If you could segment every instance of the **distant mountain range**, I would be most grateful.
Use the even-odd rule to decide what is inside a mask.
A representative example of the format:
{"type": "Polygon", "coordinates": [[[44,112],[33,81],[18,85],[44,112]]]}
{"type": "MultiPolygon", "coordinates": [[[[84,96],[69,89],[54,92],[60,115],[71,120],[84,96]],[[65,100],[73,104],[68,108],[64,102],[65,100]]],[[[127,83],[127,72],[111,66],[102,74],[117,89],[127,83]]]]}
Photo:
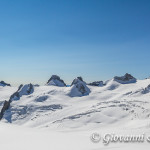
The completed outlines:
{"type": "Polygon", "coordinates": [[[20,85],[19,88],[11,86],[3,81],[0,82],[0,109],[1,111],[0,116],[1,122],[5,122],[15,124],[35,127],[64,128],[81,128],[85,127],[90,128],[96,128],[104,125],[108,126],[113,124],[122,123],[126,124],[135,120],[136,119],[141,120],[145,119],[149,119],[150,115],[150,79],[139,80],[128,73],[120,77],[116,76],[112,79],[105,82],[101,81],[96,81],[91,83],[87,83],[80,77],[75,78],[70,86],[67,86],[63,80],[57,75],[53,75],[44,86],[34,85],[32,84],[20,85]]]}

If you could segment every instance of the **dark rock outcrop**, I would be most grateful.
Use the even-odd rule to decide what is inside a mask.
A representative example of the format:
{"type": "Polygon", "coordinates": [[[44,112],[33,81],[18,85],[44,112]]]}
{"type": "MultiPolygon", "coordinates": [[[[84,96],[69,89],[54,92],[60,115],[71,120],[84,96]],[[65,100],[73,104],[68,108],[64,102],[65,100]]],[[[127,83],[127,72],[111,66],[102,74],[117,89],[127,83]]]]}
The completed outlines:
{"type": "Polygon", "coordinates": [[[10,105],[10,101],[6,101],[6,99],[3,105],[2,109],[0,113],[0,121],[2,119],[5,112],[5,111],[9,109],[10,105]]]}
{"type": "Polygon", "coordinates": [[[52,75],[50,79],[48,80],[47,85],[50,85],[62,87],[66,87],[66,85],[62,79],[60,79],[60,77],[56,75],[52,75]]]}
{"type": "Polygon", "coordinates": [[[125,75],[120,77],[116,76],[115,75],[114,80],[120,83],[124,84],[131,83],[135,83],[136,82],[136,78],[135,78],[130,74],[126,73],[125,75]]]}
{"type": "Polygon", "coordinates": [[[87,86],[85,82],[83,81],[82,77],[76,77],[78,78],[74,79],[71,85],[71,90],[69,94],[71,97],[82,96],[89,95],[90,91],[90,90],[87,86]]]}
{"type": "Polygon", "coordinates": [[[94,82],[88,84],[88,85],[101,87],[105,85],[103,82],[104,81],[96,81],[94,82]]]}
{"type": "Polygon", "coordinates": [[[37,84],[32,85],[35,87],[39,87],[41,85],[37,84]]]}
{"type": "Polygon", "coordinates": [[[32,84],[27,84],[25,85],[20,85],[17,91],[10,96],[9,101],[5,101],[3,105],[2,109],[0,113],[0,120],[3,118],[5,111],[9,109],[10,105],[13,100],[19,100],[21,96],[25,95],[29,95],[29,94],[33,93],[34,89],[32,84]]]}
{"type": "Polygon", "coordinates": [[[83,80],[82,77],[76,77],[78,78],[74,79],[71,85],[71,86],[80,82],[84,82],[86,84],[83,80]]]}
{"type": "Polygon", "coordinates": [[[150,92],[150,84],[140,92],[143,94],[146,94],[150,92]]]}
{"type": "Polygon", "coordinates": [[[10,84],[6,83],[3,81],[1,81],[0,84],[0,86],[12,86],[10,84]]]}
{"type": "Polygon", "coordinates": [[[27,84],[25,85],[20,85],[18,89],[15,93],[11,95],[10,99],[11,101],[14,100],[19,100],[21,96],[26,95],[32,94],[34,90],[34,88],[32,84],[27,84]]]}

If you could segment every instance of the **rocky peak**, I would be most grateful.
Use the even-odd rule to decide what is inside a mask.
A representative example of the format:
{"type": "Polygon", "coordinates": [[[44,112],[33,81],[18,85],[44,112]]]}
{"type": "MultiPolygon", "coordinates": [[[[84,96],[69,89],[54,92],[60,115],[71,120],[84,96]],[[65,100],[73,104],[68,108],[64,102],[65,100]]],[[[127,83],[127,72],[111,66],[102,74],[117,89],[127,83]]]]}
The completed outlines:
{"type": "Polygon", "coordinates": [[[132,83],[136,82],[136,78],[135,78],[130,74],[126,73],[125,75],[120,77],[116,76],[115,75],[114,80],[120,83],[124,83],[122,84],[128,83],[132,83]]]}
{"type": "Polygon", "coordinates": [[[33,93],[34,89],[33,85],[30,83],[31,84],[21,85],[20,85],[18,89],[15,93],[11,95],[10,100],[10,101],[15,100],[21,99],[19,98],[24,95],[29,95],[33,93]]]}
{"type": "Polygon", "coordinates": [[[73,97],[80,96],[84,96],[89,94],[90,93],[90,89],[88,88],[86,84],[83,80],[82,77],[76,77],[78,78],[74,79],[71,85],[71,90],[69,95],[73,97]]]}
{"type": "Polygon", "coordinates": [[[3,82],[5,81],[0,81],[0,86],[12,86],[10,84],[3,82]]]}
{"type": "Polygon", "coordinates": [[[66,85],[62,79],[60,79],[60,77],[56,75],[52,75],[50,79],[48,80],[47,85],[50,85],[62,87],[66,86],[66,85]]]}
{"type": "Polygon", "coordinates": [[[78,78],[74,79],[71,85],[71,86],[80,82],[84,82],[86,84],[83,80],[83,78],[81,77],[76,77],[78,78]]]}

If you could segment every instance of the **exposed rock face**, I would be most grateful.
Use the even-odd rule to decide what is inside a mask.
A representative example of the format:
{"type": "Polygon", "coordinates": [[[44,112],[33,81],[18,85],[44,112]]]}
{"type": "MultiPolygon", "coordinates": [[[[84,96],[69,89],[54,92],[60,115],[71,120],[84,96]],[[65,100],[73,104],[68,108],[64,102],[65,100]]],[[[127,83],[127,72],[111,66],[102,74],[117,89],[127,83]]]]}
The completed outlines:
{"type": "Polygon", "coordinates": [[[103,82],[104,81],[94,81],[96,82],[88,83],[90,84],[88,85],[95,86],[101,87],[105,85],[103,82]]]}
{"type": "Polygon", "coordinates": [[[116,76],[115,75],[114,80],[120,83],[124,84],[131,83],[135,83],[136,82],[136,78],[135,78],[130,74],[126,73],[125,75],[120,77],[116,76]]]}
{"type": "Polygon", "coordinates": [[[86,84],[81,77],[76,77],[78,78],[74,79],[71,85],[71,90],[69,94],[71,97],[82,96],[88,95],[90,93],[90,89],[88,88],[86,84]]]}
{"type": "Polygon", "coordinates": [[[0,121],[2,119],[4,114],[7,109],[9,109],[10,105],[10,101],[5,101],[2,109],[0,113],[0,121]]]}
{"type": "Polygon", "coordinates": [[[146,94],[150,92],[150,83],[146,88],[141,91],[142,94],[146,94]]]}
{"type": "Polygon", "coordinates": [[[33,93],[34,89],[32,84],[28,84],[24,85],[21,87],[20,88],[18,92],[19,92],[19,96],[21,97],[23,95],[28,95],[32,93],[33,93]]]}
{"type": "Polygon", "coordinates": [[[48,80],[47,85],[59,86],[60,87],[65,87],[66,85],[62,79],[60,79],[60,77],[56,75],[52,75],[52,77],[48,80]]]}
{"type": "Polygon", "coordinates": [[[0,86],[12,86],[10,84],[6,83],[3,81],[1,81],[0,84],[0,86]]]}
{"type": "Polygon", "coordinates": [[[0,121],[3,117],[6,110],[7,111],[9,109],[10,105],[13,100],[19,100],[21,96],[25,95],[29,95],[29,94],[33,93],[34,89],[33,85],[31,84],[27,84],[25,85],[20,85],[18,89],[15,93],[10,96],[9,101],[5,101],[2,109],[0,113],[0,121]]]}
{"type": "Polygon", "coordinates": [[[21,99],[19,98],[24,95],[28,95],[32,93],[33,93],[34,89],[33,85],[31,84],[28,84],[24,85],[20,85],[17,91],[12,95],[11,94],[10,101],[15,100],[21,99]]]}
{"type": "Polygon", "coordinates": [[[83,80],[82,77],[76,77],[78,78],[74,79],[71,85],[71,86],[80,82],[82,82],[86,84],[83,80]]]}

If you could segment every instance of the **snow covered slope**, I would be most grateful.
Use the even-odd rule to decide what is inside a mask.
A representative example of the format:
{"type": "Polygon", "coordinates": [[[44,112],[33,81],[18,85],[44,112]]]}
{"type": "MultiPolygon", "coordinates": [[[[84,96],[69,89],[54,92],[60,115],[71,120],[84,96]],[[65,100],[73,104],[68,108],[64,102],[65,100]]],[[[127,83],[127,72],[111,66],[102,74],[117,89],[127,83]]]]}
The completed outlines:
{"type": "MultiPolygon", "coordinates": [[[[134,121],[137,120],[143,121],[144,120],[148,121],[150,116],[150,94],[149,89],[150,79],[138,80],[134,83],[126,84],[121,84],[113,79],[108,81],[106,85],[102,87],[91,86],[87,86],[91,91],[88,96],[75,97],[71,97],[70,94],[72,87],[43,86],[34,87],[34,92],[28,95],[22,95],[19,100],[15,100],[11,102],[10,108],[5,113],[2,122],[9,122],[13,124],[22,125],[30,127],[36,127],[41,128],[45,127],[49,128],[66,129],[90,129],[99,128],[105,126],[115,126],[117,125],[128,126],[128,124],[134,124],[134,121]]],[[[10,90],[5,98],[9,98],[10,90]]],[[[143,125],[147,127],[147,124],[143,125]]]]}
{"type": "Polygon", "coordinates": [[[150,131],[147,127],[147,129],[135,130],[131,129],[131,130],[120,129],[120,127],[116,128],[118,129],[112,128],[102,128],[98,130],[94,131],[93,130],[85,131],[81,131],[72,132],[74,131],[66,132],[59,132],[54,130],[50,130],[46,129],[42,130],[17,126],[0,123],[0,142],[1,140],[0,148],[3,150],[52,150],[102,150],[106,150],[110,149],[115,150],[141,150],[141,149],[145,150],[149,150],[149,143],[145,141],[144,143],[118,143],[120,142],[112,143],[108,144],[110,145],[105,146],[102,141],[102,140],[98,143],[93,143],[90,139],[91,135],[95,132],[99,132],[102,136],[107,133],[113,133],[125,135],[135,134],[136,135],[143,133],[147,133],[147,136],[150,135],[150,131]]]}
{"type": "Polygon", "coordinates": [[[0,123],[0,132],[1,134],[0,139],[1,143],[0,148],[4,150],[19,150],[34,149],[38,150],[42,149],[46,150],[50,149],[57,150],[89,150],[108,149],[127,150],[135,149],[139,150],[142,149],[149,150],[149,143],[145,141],[144,143],[111,143],[107,146],[104,145],[101,140],[99,143],[94,143],[90,140],[92,133],[98,133],[102,136],[105,134],[114,133],[120,135],[137,135],[145,133],[145,135],[150,136],[150,79],[140,80],[136,80],[136,82],[122,83],[117,81],[113,78],[100,87],[98,86],[89,86],[83,81],[76,82],[74,81],[71,87],[48,86],[50,85],[42,86],[34,86],[31,84],[24,85],[19,87],[20,88],[5,86],[0,87],[0,107],[2,108],[5,100],[11,101],[9,109],[5,111],[4,115],[0,123]],[[77,83],[82,83],[90,92],[87,94],[76,95],[73,98],[70,94],[77,83]]]}

